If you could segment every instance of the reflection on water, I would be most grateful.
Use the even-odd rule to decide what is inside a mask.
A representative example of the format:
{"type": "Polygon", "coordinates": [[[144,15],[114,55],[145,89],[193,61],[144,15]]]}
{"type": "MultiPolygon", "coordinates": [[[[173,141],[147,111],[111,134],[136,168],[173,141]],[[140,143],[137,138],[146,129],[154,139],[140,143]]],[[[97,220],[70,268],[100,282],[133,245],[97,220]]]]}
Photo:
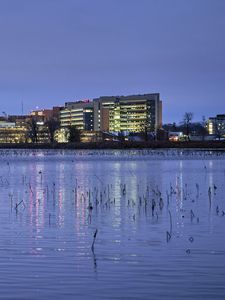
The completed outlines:
{"type": "Polygon", "coordinates": [[[173,160],[147,158],[143,160],[137,159],[128,160],[116,158],[107,160],[97,155],[91,159],[75,159],[70,155],[60,155],[56,161],[45,155],[27,155],[10,159],[10,152],[7,152],[7,161],[0,160],[0,239],[1,243],[0,270],[1,299],[139,299],[180,299],[186,297],[186,299],[224,299],[225,293],[224,279],[225,275],[225,242],[224,238],[225,204],[224,200],[225,160],[221,159],[202,160],[198,159],[181,160],[173,158],[173,160]],[[93,233],[98,229],[94,248],[92,252],[93,233]],[[167,238],[168,232],[172,238],[167,238]]]}

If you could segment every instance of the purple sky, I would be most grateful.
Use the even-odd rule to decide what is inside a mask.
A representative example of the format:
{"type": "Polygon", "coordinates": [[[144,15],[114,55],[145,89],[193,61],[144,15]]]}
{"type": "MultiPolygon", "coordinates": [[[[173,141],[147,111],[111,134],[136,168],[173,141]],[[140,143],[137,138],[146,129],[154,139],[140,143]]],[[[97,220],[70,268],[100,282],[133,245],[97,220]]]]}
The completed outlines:
{"type": "Polygon", "coordinates": [[[185,111],[194,112],[194,120],[201,120],[202,115],[209,116],[225,112],[225,0],[219,0],[37,0],[0,0],[0,114],[4,111],[10,114],[21,113],[21,102],[24,102],[24,113],[36,107],[45,108],[64,104],[64,102],[97,97],[104,95],[123,95],[143,93],[160,92],[163,103],[163,122],[180,121],[185,111]]]}

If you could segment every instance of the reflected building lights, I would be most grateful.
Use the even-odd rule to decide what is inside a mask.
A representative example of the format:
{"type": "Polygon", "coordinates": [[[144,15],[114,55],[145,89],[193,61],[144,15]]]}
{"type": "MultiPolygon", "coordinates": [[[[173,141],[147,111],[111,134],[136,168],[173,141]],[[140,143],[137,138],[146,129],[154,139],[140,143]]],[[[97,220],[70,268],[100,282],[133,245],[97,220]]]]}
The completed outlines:
{"type": "Polygon", "coordinates": [[[65,183],[65,164],[61,162],[60,161],[59,167],[58,165],[56,169],[56,173],[58,176],[58,182],[55,182],[54,188],[56,189],[55,194],[55,198],[57,194],[58,195],[58,222],[60,227],[63,227],[64,225],[64,217],[65,213],[64,208],[64,203],[66,194],[65,183]],[[57,190],[57,193],[56,192],[57,190]]]}

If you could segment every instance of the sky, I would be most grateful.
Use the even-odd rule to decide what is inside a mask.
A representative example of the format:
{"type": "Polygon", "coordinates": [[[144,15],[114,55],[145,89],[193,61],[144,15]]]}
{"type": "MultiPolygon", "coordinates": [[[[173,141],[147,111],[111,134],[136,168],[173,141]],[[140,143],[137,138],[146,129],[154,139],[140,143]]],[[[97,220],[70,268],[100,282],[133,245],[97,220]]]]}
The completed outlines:
{"type": "Polygon", "coordinates": [[[225,113],[225,0],[219,0],[33,0],[0,0],[0,114],[21,114],[23,105],[23,112],[27,113],[36,107],[45,108],[62,105],[66,102],[92,98],[108,95],[126,95],[159,92],[163,103],[163,123],[180,122],[185,112],[193,112],[195,121],[201,121],[203,116],[207,117],[225,113]]]}

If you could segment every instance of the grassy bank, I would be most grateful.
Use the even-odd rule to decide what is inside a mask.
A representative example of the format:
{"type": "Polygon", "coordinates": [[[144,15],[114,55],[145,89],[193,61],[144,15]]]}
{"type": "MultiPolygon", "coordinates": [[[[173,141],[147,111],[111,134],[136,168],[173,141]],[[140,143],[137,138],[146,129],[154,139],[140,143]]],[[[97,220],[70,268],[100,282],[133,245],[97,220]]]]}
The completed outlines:
{"type": "Polygon", "coordinates": [[[198,148],[211,149],[220,149],[225,150],[225,141],[199,141],[181,142],[159,141],[150,141],[148,142],[108,142],[86,143],[76,143],[56,144],[58,143],[50,144],[34,144],[30,143],[16,144],[0,144],[0,149],[133,149],[145,149],[147,148],[152,149],[175,148],[193,148],[200,149],[198,148]]]}

